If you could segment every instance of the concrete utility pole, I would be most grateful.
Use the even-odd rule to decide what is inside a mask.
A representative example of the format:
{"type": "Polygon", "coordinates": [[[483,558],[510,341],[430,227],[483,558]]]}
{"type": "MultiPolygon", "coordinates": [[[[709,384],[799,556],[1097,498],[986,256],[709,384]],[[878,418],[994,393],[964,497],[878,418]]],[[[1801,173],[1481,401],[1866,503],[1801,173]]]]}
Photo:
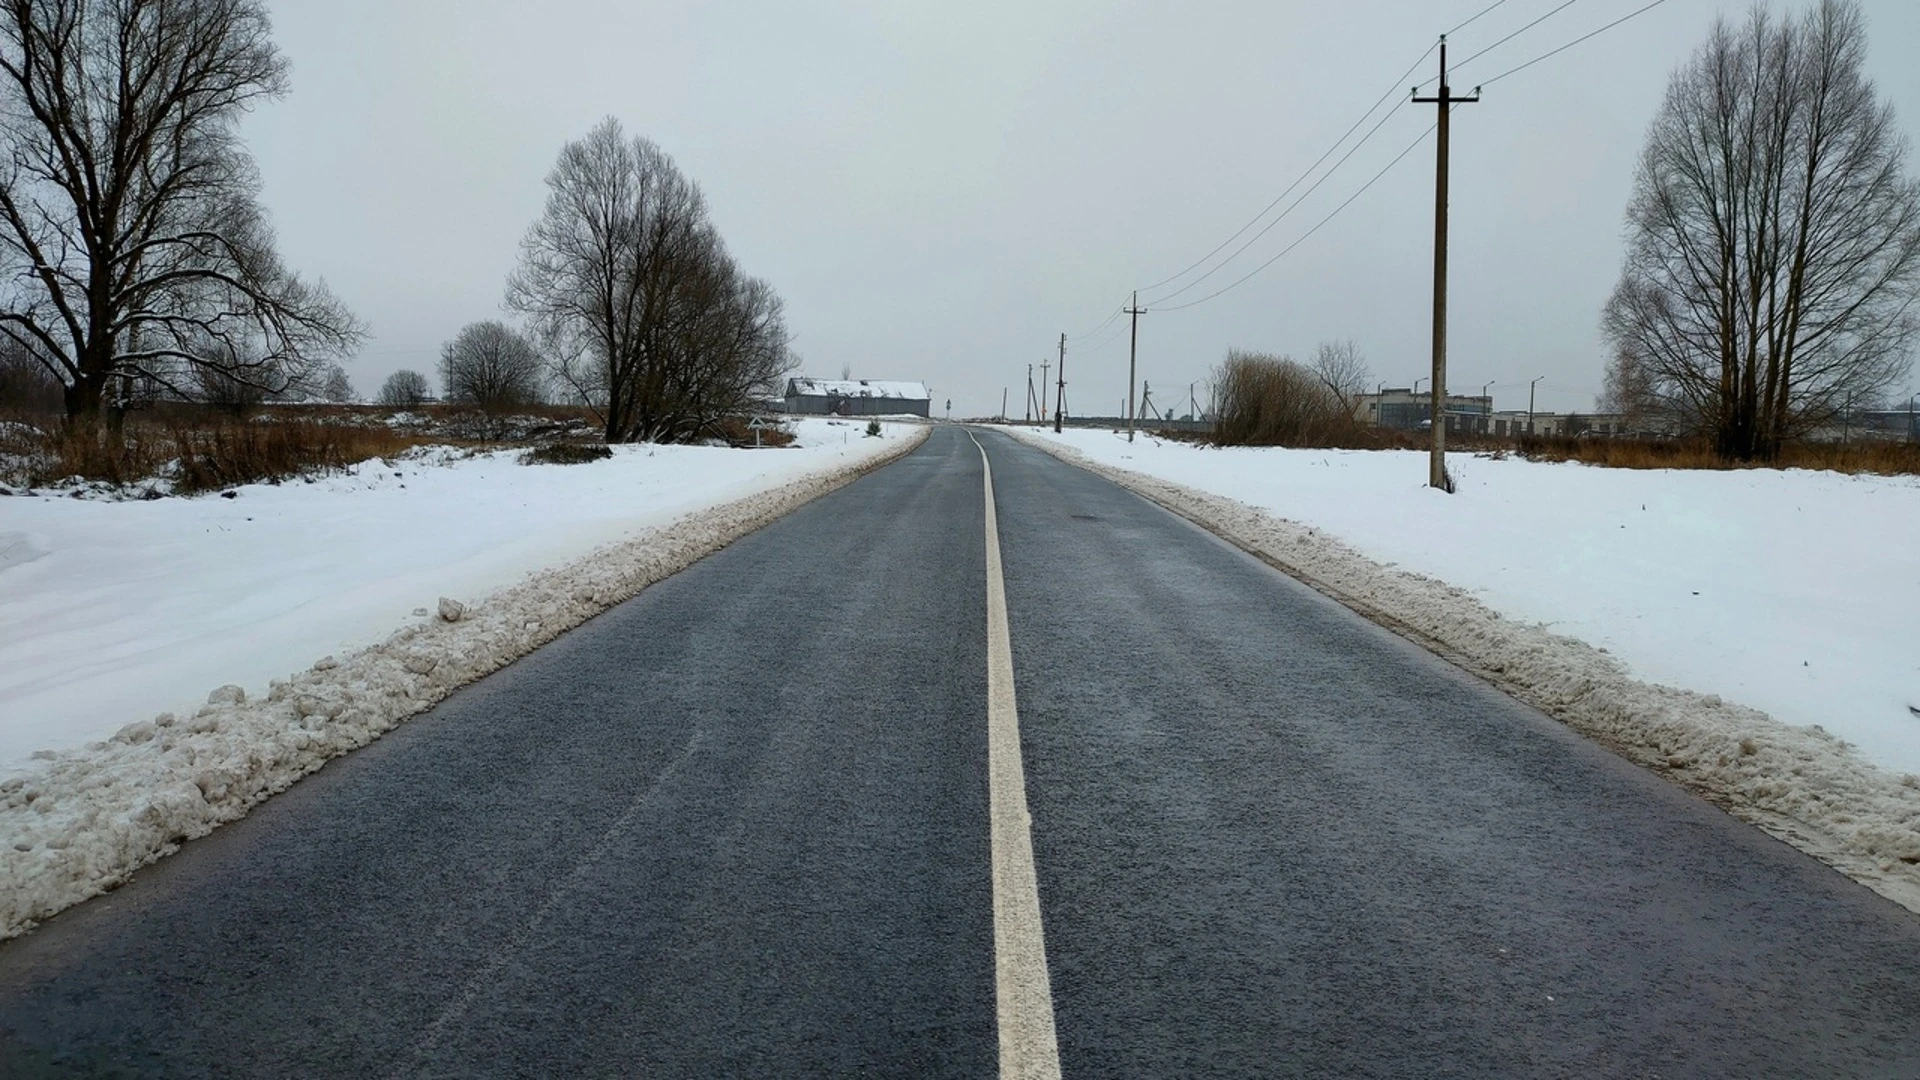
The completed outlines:
{"type": "Polygon", "coordinates": [[[1535,388],[1538,382],[1544,380],[1544,375],[1530,381],[1529,388],[1529,404],[1526,434],[1530,436],[1534,434],[1535,396],[1535,388]]]}
{"type": "Polygon", "coordinates": [[[1001,423],[1005,423],[1007,419],[1007,404],[1009,388],[1003,386],[1003,405],[1000,416],[1001,423]]]}
{"type": "Polygon", "coordinates": [[[1137,334],[1138,316],[1146,311],[1138,306],[1137,291],[1134,291],[1131,306],[1126,311],[1132,316],[1132,324],[1130,342],[1129,391],[1127,402],[1128,442],[1134,441],[1135,419],[1134,391],[1137,366],[1137,334]]]}
{"type": "Polygon", "coordinates": [[[1064,409],[1064,359],[1066,336],[1062,331],[1059,342],[1058,383],[1055,403],[1054,422],[1054,430],[1057,435],[1062,429],[1064,409]]]}
{"type": "Polygon", "coordinates": [[[1034,388],[1032,374],[1032,365],[1028,364],[1025,407],[1025,423],[1029,424],[1033,423],[1034,388]]]}
{"type": "Polygon", "coordinates": [[[1046,422],[1048,416],[1047,407],[1047,375],[1052,366],[1050,361],[1043,360],[1041,364],[1042,376],[1040,384],[1040,410],[1039,417],[1042,424],[1046,422]]]}
{"type": "Polygon", "coordinates": [[[1478,102],[1479,88],[1469,97],[1453,97],[1448,80],[1445,35],[1440,40],[1440,77],[1437,95],[1429,98],[1414,97],[1414,103],[1438,105],[1438,121],[1434,301],[1433,316],[1432,404],[1431,409],[1432,440],[1429,486],[1451,492],[1452,485],[1445,468],[1446,335],[1450,113],[1455,104],[1478,102]]]}

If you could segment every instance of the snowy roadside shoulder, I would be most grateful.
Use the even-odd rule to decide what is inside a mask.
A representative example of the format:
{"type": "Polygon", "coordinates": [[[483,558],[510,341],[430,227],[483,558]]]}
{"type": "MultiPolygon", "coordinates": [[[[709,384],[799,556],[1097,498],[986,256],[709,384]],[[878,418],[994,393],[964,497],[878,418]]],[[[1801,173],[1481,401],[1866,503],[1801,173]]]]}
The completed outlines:
{"type": "Polygon", "coordinates": [[[47,917],[123,882],[135,871],[250,810],[332,759],[365,745],[459,689],[517,659],[644,589],[812,500],[915,450],[932,430],[923,426],[876,456],[813,473],[780,486],[691,514],[650,533],[602,547],[586,558],[535,574],[471,606],[442,599],[436,619],[403,628],[382,642],[339,657],[324,657],[307,670],[272,682],[265,698],[249,698],[240,686],[223,686],[193,715],[166,714],[129,724],[111,738],[82,749],[40,756],[33,770],[0,784],[0,939],[18,935],[47,917]]]}
{"type": "Polygon", "coordinates": [[[1881,769],[1821,727],[1790,727],[1759,711],[1710,695],[1636,680],[1616,657],[1578,640],[1502,616],[1465,591],[1433,578],[1383,565],[1316,529],[1282,519],[1244,503],[1094,460],[1070,446],[1012,429],[1020,440],[1112,480],[1190,520],[1383,626],[1388,627],[1561,722],[1829,865],[1910,910],[1920,913],[1920,778],[1881,769]]]}

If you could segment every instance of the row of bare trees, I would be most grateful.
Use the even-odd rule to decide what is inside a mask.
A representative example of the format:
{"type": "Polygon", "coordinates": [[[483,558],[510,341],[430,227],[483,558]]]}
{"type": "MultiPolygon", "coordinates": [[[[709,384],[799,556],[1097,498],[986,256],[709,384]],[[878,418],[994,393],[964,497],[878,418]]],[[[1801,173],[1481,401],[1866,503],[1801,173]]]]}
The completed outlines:
{"type": "Polygon", "coordinates": [[[547,181],[550,194],[544,212],[524,237],[520,262],[508,282],[508,306],[525,317],[550,358],[553,373],[572,395],[598,413],[608,441],[679,441],[705,435],[724,417],[749,408],[795,366],[781,301],[769,285],[740,271],[710,221],[702,192],[655,143],[627,135],[611,117],[563,150],[547,181]]]}
{"type": "Polygon", "coordinates": [[[1798,17],[1782,19],[1757,6],[1741,25],[1718,21],[1706,43],[1675,73],[1644,148],[1628,213],[1629,247],[1620,281],[1604,312],[1603,329],[1613,348],[1602,406],[1709,438],[1724,458],[1771,460],[1785,443],[1877,401],[1905,375],[1920,328],[1920,186],[1903,171],[1908,147],[1863,69],[1867,40],[1865,19],[1856,0],[1822,0],[1798,17]]]}
{"type": "MultiPolygon", "coordinates": [[[[345,397],[352,391],[336,361],[363,340],[364,329],[324,285],[304,280],[283,266],[259,200],[257,171],[239,139],[239,120],[251,106],[285,93],[288,66],[274,45],[263,0],[0,0],[0,346],[8,366],[3,388],[28,398],[56,385],[70,425],[96,429],[138,402],[162,397],[247,407],[265,400],[298,396],[345,397]]],[[[609,441],[693,439],[771,390],[794,365],[779,298],[766,283],[741,273],[709,220],[701,192],[658,147],[608,121],[563,150],[550,176],[547,211],[528,233],[508,290],[508,307],[526,318],[534,338],[496,321],[468,325],[444,348],[440,375],[448,398],[491,408],[539,401],[550,383],[600,413],[609,441]]],[[[410,371],[381,395],[418,403],[424,378],[410,371]]]]}

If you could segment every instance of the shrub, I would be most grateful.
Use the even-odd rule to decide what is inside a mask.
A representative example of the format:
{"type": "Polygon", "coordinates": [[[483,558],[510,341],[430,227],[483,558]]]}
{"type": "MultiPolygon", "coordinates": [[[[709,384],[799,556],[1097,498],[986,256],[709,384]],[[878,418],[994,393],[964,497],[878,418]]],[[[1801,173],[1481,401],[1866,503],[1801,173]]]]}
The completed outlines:
{"type": "Polygon", "coordinates": [[[565,465],[590,463],[594,461],[609,459],[612,455],[611,449],[605,444],[589,444],[560,442],[543,445],[526,451],[521,457],[522,463],[530,465],[541,464],[565,465]]]}
{"type": "Polygon", "coordinates": [[[1357,420],[1341,399],[1317,374],[1289,358],[1235,350],[1215,372],[1218,386],[1218,412],[1214,440],[1219,445],[1313,446],[1318,447],[1363,445],[1366,440],[1357,420]]]}

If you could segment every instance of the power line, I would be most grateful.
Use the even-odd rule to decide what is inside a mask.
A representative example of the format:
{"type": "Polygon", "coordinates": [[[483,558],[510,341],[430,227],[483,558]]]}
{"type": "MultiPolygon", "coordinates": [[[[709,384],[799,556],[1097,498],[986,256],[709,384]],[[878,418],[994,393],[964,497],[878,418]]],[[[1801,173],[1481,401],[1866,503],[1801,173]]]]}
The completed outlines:
{"type": "Polygon", "coordinates": [[[1508,0],[1496,0],[1490,5],[1460,24],[1447,31],[1445,36],[1450,36],[1472,24],[1487,14],[1504,5],[1508,0]]]}
{"type": "MultiPolygon", "coordinates": [[[[1490,45],[1481,49],[1460,62],[1458,66],[1463,67],[1537,26],[1580,0],[1565,0],[1556,7],[1490,45]]],[[[1437,81],[1437,76],[1420,83],[1416,90],[1437,81]]]]}
{"type": "Polygon", "coordinates": [[[1385,93],[1359,118],[1304,172],[1259,212],[1207,254],[1173,275],[1144,287],[1144,291],[1151,291],[1179,279],[1205,263],[1256,224],[1300,185],[1385,103],[1395,95],[1407,76],[1419,67],[1433,52],[1437,45],[1430,45],[1427,50],[1396,78],[1385,93]]]}
{"type": "Polygon", "coordinates": [[[1255,276],[1301,245],[1337,216],[1374,185],[1430,136],[1438,127],[1437,121],[1411,143],[1357,191],[1304,234],[1287,247],[1239,279],[1217,291],[1194,301],[1158,309],[1163,312],[1183,310],[1204,303],[1229,291],[1255,276]]]}
{"type": "Polygon", "coordinates": [[[1593,38],[1667,2],[1667,0],[1653,0],[1644,6],[1601,27],[1522,64],[1483,81],[1482,86],[1490,85],[1593,38]]]}
{"type": "Polygon", "coordinates": [[[1123,308],[1116,308],[1105,320],[1088,331],[1071,337],[1070,341],[1078,342],[1092,337],[1099,333],[1125,312],[1123,308]]]}
{"type": "Polygon", "coordinates": [[[1157,305],[1180,295],[1203,282],[1225,267],[1285,219],[1328,180],[1384,126],[1395,114],[1390,109],[1380,120],[1310,187],[1282,212],[1227,257],[1203,274],[1170,293],[1150,302],[1157,305]]]}
{"type": "MultiPolygon", "coordinates": [[[[1083,345],[1079,348],[1078,352],[1095,352],[1106,347],[1123,335],[1128,326],[1127,322],[1118,322],[1114,328],[1098,341],[1083,345]]],[[[1125,314],[1124,310],[1119,313],[1125,314]]]]}

